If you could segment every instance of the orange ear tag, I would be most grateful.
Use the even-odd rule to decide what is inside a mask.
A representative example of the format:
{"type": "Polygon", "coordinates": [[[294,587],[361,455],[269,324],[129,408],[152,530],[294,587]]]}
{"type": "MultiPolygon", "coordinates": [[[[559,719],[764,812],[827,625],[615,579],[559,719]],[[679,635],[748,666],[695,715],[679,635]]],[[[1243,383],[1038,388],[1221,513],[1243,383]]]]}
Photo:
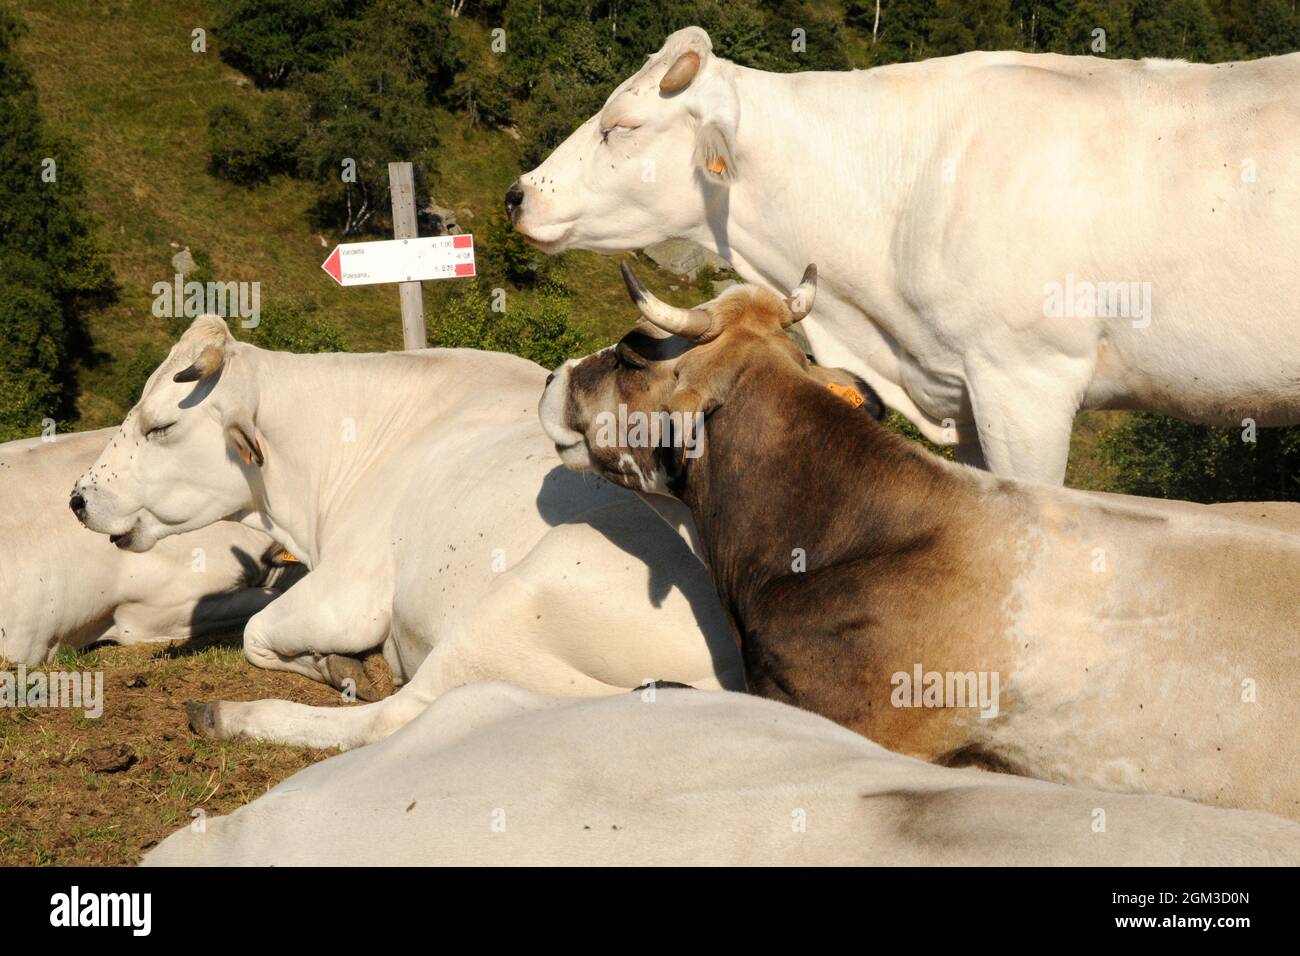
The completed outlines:
{"type": "Polygon", "coordinates": [[[300,563],[298,559],[292,554],[285,549],[278,557],[279,560],[285,563],[300,563]]]}
{"type": "Polygon", "coordinates": [[[725,169],[725,163],[721,157],[716,156],[708,162],[707,167],[710,172],[721,177],[725,169]]]}
{"type": "Polygon", "coordinates": [[[859,408],[865,404],[865,400],[861,394],[854,388],[849,386],[843,386],[833,383],[828,383],[827,388],[834,394],[855,408],[859,408]]]}

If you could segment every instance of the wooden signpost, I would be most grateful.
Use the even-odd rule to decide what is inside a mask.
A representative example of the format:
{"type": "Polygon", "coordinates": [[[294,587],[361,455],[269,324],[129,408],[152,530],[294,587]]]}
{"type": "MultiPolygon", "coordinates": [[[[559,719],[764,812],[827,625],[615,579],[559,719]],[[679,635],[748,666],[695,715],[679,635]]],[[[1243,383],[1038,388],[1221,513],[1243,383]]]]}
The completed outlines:
{"type": "Polygon", "coordinates": [[[347,286],[398,282],[402,316],[404,349],[426,348],[427,334],[420,281],[425,280],[475,276],[476,272],[473,236],[463,235],[418,238],[417,233],[412,165],[408,163],[389,163],[395,239],[383,241],[339,244],[321,266],[340,285],[347,286]]]}

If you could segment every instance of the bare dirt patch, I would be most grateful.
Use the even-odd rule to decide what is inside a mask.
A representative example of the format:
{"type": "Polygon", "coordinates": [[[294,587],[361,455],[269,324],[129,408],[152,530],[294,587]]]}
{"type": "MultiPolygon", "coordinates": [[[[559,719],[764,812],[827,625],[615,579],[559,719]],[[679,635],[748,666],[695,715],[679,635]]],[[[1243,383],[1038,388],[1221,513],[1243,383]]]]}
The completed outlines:
{"type": "MultiPolygon", "coordinates": [[[[103,671],[105,708],[99,719],[86,718],[81,710],[0,707],[0,865],[133,865],[157,842],[194,819],[195,810],[214,816],[228,814],[299,770],[338,752],[244,741],[209,741],[196,738],[187,725],[183,702],[190,700],[283,698],[309,704],[345,706],[336,690],[294,675],[257,669],[246,662],[237,644],[228,640],[99,648],[82,655],[65,655],[45,670],[103,671]]],[[[0,669],[16,670],[1,661],[0,669]]]]}

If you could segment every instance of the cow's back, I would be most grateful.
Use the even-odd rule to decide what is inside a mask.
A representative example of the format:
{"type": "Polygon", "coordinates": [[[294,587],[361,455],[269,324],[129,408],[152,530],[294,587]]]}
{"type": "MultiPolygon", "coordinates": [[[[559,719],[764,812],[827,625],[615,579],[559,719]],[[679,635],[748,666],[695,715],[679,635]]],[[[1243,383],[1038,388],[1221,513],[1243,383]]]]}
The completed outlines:
{"type": "Polygon", "coordinates": [[[309,767],[230,816],[210,821],[203,835],[183,828],[146,857],[146,865],[711,864],[1211,864],[1300,862],[1300,826],[1264,815],[1211,809],[1175,800],[1074,790],[1008,776],[937,767],[901,757],[810,713],[745,695],[709,691],[661,689],[593,699],[555,700],[498,684],[477,684],[445,694],[414,722],[386,740],[309,767]],[[1105,811],[1105,833],[1094,832],[1098,808],[1105,811]]]}

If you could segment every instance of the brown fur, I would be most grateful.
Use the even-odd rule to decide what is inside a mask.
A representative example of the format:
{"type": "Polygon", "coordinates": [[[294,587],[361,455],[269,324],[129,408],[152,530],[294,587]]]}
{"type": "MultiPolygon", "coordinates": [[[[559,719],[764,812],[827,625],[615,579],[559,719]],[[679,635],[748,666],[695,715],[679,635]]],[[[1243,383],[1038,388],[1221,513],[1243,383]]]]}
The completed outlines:
{"type": "MultiPolygon", "coordinates": [[[[1010,648],[1000,647],[994,634],[973,635],[971,609],[990,588],[991,557],[967,516],[989,505],[973,501],[978,490],[811,379],[806,358],[781,330],[789,315],[785,301],[765,290],[744,289],[710,304],[717,336],[697,345],[642,325],[613,350],[590,357],[572,369],[568,413],[570,427],[586,432],[595,414],[623,403],[634,410],[706,412],[704,456],[684,463],[675,492],[691,508],[720,597],[738,633],[752,691],[818,712],[889,747],[932,760],[977,760],[968,731],[978,712],[970,709],[891,707],[891,675],[923,662],[925,670],[998,671],[1010,667],[1010,648]],[[806,570],[793,570],[797,548],[806,555],[806,570]]],[[[618,459],[631,453],[642,473],[673,470],[664,460],[678,455],[677,449],[604,449],[588,441],[592,461],[608,479],[638,489],[618,459]]],[[[1014,494],[1003,505],[1014,509],[1014,494]]]]}

